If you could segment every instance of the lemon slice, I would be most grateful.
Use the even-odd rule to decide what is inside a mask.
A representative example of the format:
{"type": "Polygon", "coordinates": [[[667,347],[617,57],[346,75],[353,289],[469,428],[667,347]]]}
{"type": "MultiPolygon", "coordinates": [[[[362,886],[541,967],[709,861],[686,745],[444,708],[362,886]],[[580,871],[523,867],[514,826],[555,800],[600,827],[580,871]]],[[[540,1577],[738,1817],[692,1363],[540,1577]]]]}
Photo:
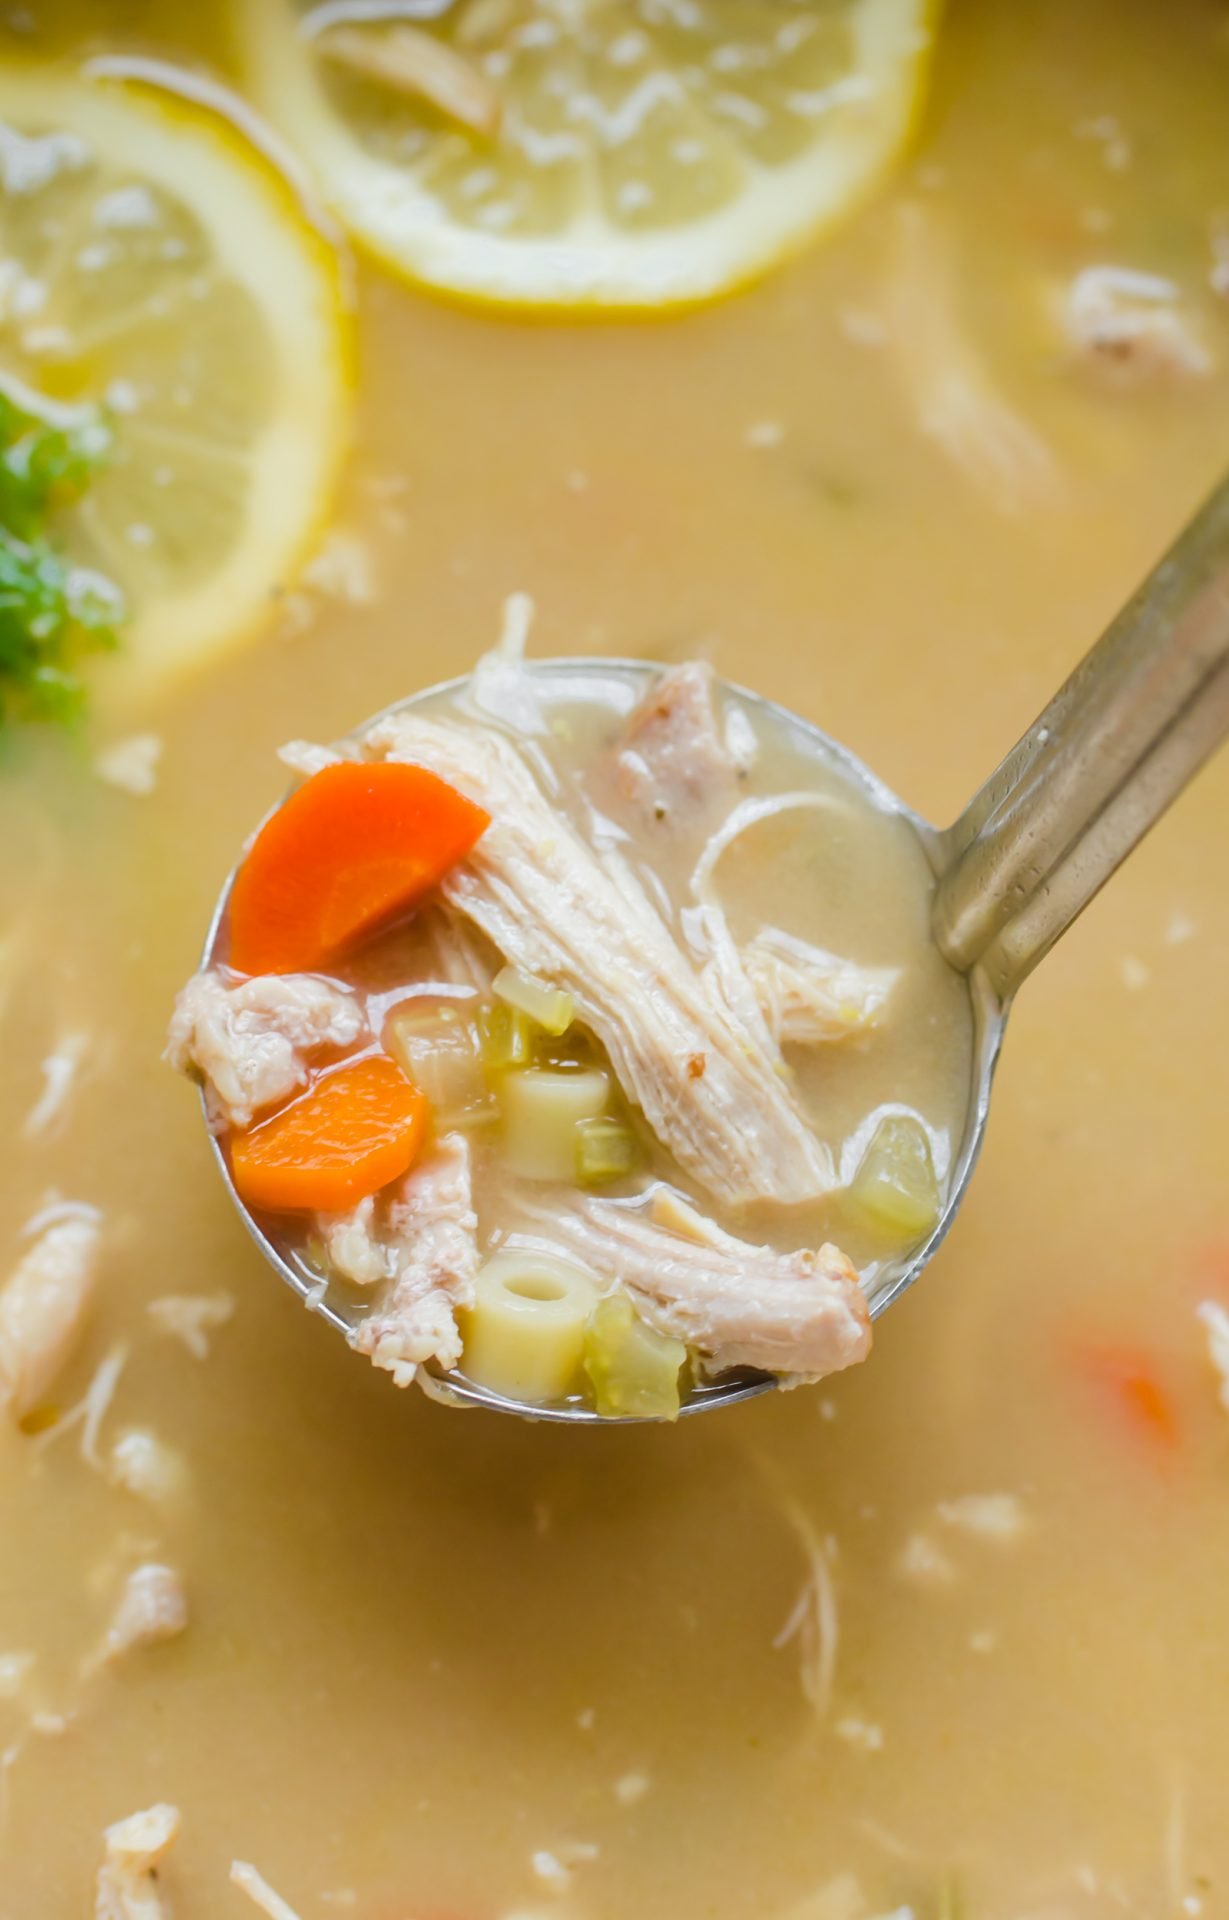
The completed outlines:
{"type": "Polygon", "coordinates": [[[346,307],[336,258],[279,172],[218,113],[154,85],[19,67],[0,70],[0,382],[53,403],[90,401],[104,408],[112,428],[112,455],[77,505],[63,512],[54,530],[74,562],[98,569],[122,589],[129,612],[118,671],[122,685],[154,683],[235,643],[255,629],[319,526],[345,439],[349,389],[346,307]]]}
{"type": "Polygon", "coordinates": [[[536,308],[655,308],[710,299],[752,278],[849,213],[885,175],[908,137],[922,97],[933,28],[933,0],[457,0],[450,6],[380,4],[371,0],[234,0],[250,92],[316,175],[323,193],[357,238],[387,264],[416,281],[467,298],[536,308]]]}

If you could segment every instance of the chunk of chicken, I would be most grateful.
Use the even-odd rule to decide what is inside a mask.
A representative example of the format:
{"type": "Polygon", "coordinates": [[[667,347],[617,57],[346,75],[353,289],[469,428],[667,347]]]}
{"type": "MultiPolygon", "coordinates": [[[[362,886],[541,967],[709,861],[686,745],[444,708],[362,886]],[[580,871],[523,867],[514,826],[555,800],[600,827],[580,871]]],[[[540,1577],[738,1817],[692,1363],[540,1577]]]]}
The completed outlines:
{"type": "Polygon", "coordinates": [[[352,1047],[366,1029],[363,1010],[357,999],[337,986],[310,975],[269,975],[231,984],[217,969],[197,974],[178,995],[163,1057],[177,1070],[203,1075],[212,1099],[233,1127],[247,1127],[258,1113],[288,1098],[307,1083],[309,1056],[324,1050],[352,1047]]]}
{"type": "Polygon", "coordinates": [[[377,1237],[374,1196],[367,1196],[348,1212],[337,1214],[316,1214],[316,1228],[323,1242],[329,1268],[340,1277],[357,1286],[372,1286],[388,1278],[393,1270],[393,1254],[377,1237]]]}
{"type": "Polygon", "coordinates": [[[305,781],[327,767],[338,764],[342,756],[335,749],[300,739],[295,739],[283,744],[278,751],[278,759],[291,771],[305,781]]]}
{"type": "Polygon", "coordinates": [[[664,672],[629,719],[616,758],[618,786],[624,797],[635,802],[647,818],[675,827],[709,817],[715,804],[728,805],[738,779],[745,773],[754,753],[754,738],[732,743],[717,714],[714,671],[705,663],[693,660],[664,672]]]}
{"type": "Polygon", "coordinates": [[[29,1413],[47,1393],[77,1343],[95,1288],[100,1230],[96,1215],[84,1213],[49,1224],[14,1270],[0,1293],[0,1407],[19,1420],[29,1413]]]}
{"type": "Polygon", "coordinates": [[[1051,449],[1001,384],[997,368],[982,352],[962,310],[958,291],[969,279],[955,253],[952,235],[930,209],[914,202],[897,208],[886,298],[889,355],[920,434],[933,443],[990,508],[1008,516],[1043,508],[1062,496],[1062,477],[1051,449]]]}
{"type": "Polygon", "coordinates": [[[129,1575],[103,1639],[91,1663],[92,1667],[107,1664],[131,1651],[149,1646],[183,1633],[188,1623],[187,1599],[180,1576],[172,1567],[150,1561],[137,1567],[129,1575]]]}
{"type": "Polygon", "coordinates": [[[188,1467],[180,1454],[148,1429],[134,1428],[122,1433],[111,1449],[106,1469],[111,1482],[155,1506],[169,1507],[182,1497],[189,1483],[188,1467]]]}
{"type": "Polygon", "coordinates": [[[147,1314],[160,1332],[181,1342],[193,1358],[202,1361],[208,1358],[211,1348],[210,1335],[229,1322],[235,1312],[236,1298],[224,1289],[208,1295],[172,1294],[160,1296],[147,1302],[147,1314]]]}
{"type": "Polygon", "coordinates": [[[1183,304],[1180,288],[1174,282],[1155,274],[1112,265],[1094,265],[1081,270],[1065,289],[1060,318],[1071,350],[1084,362],[1103,371],[1121,384],[1209,373],[1212,361],[1183,304]]]}
{"type": "Polygon", "coordinates": [[[397,1274],[388,1294],[352,1334],[352,1346],[391,1374],[398,1386],[410,1385],[419,1366],[433,1360],[446,1370],[460,1362],[461,1340],[455,1313],[472,1304],[478,1263],[476,1214],[473,1210],[470,1149],[464,1134],[445,1134],[431,1153],[410,1172],[388,1207],[388,1225],[400,1248],[397,1274]]]}
{"type": "Polygon", "coordinates": [[[855,1269],[835,1246],[786,1253],[740,1240],[660,1188],[646,1209],[559,1188],[540,1200],[522,1191],[516,1196],[514,1220],[551,1248],[581,1262],[602,1281],[622,1284],[631,1292],[645,1319],[662,1333],[686,1343],[710,1374],[748,1366],[788,1378],[792,1383],[817,1379],[864,1360],[871,1345],[871,1323],[855,1269]]]}
{"type": "Polygon", "coordinates": [[[778,929],[765,928],[750,943],[742,956],[759,1004],[777,1042],[804,1045],[834,1043],[876,1027],[898,975],[894,969],[864,967],[827,952],[778,929]]]}
{"type": "Polygon", "coordinates": [[[546,797],[514,743],[492,730],[403,712],[376,724],[365,742],[373,754],[427,766],[485,807],[492,821],[471,854],[441,882],[444,901],[474,922],[511,963],[572,995],[578,1016],[603,1042],[620,1083],[682,1166],[711,1192],[733,1204],[761,1200],[792,1204],[811,1200],[832,1189],[832,1156],[812,1131],[781,1070],[780,1057],[752,1001],[749,1010],[716,977],[693,969],[622,856],[610,845],[595,851],[546,797]]]}
{"type": "Polygon", "coordinates": [[[97,1875],[95,1920],[170,1920],[170,1908],[158,1885],[158,1869],[177,1837],[182,1823],[178,1808],[161,1802],[108,1827],[104,1833],[105,1857],[97,1875]]]}

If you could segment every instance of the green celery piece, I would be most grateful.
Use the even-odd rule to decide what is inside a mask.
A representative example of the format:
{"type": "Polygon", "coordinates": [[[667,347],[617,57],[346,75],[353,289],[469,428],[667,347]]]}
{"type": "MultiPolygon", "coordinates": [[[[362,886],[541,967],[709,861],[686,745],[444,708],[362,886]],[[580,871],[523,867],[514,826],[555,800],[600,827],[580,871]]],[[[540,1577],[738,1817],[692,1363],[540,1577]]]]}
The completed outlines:
{"type": "Polygon", "coordinates": [[[527,1067],[533,1058],[533,1037],[531,1024],[524,1013],[500,1001],[484,1005],[479,1014],[480,1045],[483,1062],[489,1072],[500,1072],[527,1067]]]}
{"type": "Polygon", "coordinates": [[[677,1419],[681,1403],[680,1374],[688,1356],[684,1344],[658,1333],[639,1317],[629,1297],[619,1291],[601,1300],[593,1311],[586,1329],[582,1360],[598,1414],[610,1418],[628,1417],[677,1419]]]}
{"type": "Polygon", "coordinates": [[[577,1126],[577,1178],[583,1186],[597,1185],[627,1177],[639,1163],[638,1145],[633,1132],[625,1122],[613,1116],[603,1116],[579,1122],[577,1126]]]}

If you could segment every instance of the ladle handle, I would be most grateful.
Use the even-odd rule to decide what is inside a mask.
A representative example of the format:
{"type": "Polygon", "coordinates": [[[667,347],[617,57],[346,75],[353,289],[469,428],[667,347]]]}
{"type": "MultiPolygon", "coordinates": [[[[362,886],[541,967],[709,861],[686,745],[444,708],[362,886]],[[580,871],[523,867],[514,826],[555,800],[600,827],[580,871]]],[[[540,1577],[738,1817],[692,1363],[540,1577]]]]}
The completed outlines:
{"type": "Polygon", "coordinates": [[[935,907],[935,938],[948,959],[962,971],[980,963],[1004,1000],[1012,994],[1229,732],[1229,479],[1225,480],[944,837],[946,859],[935,907]]]}

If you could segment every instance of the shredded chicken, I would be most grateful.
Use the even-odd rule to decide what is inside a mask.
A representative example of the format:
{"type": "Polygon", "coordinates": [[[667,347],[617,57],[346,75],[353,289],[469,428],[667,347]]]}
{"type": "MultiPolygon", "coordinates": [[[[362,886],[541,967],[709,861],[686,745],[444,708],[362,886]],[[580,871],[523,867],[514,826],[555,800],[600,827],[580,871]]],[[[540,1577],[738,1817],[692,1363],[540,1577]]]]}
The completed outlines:
{"type": "Polygon", "coordinates": [[[171,1567],[150,1561],[134,1569],[127,1578],[117,1606],[99,1648],[89,1665],[93,1668],[110,1662],[128,1653],[177,1636],[185,1630],[188,1623],[187,1599],[180,1577],[171,1567]]]}
{"type": "Polygon", "coordinates": [[[966,326],[957,301],[957,276],[950,237],[921,205],[906,205],[898,210],[895,251],[888,289],[890,351],[921,433],[935,443],[992,507],[1004,514],[1020,514],[1061,495],[1058,467],[1048,446],[1009,400],[966,326]]]}
{"type": "Polygon", "coordinates": [[[835,1181],[830,1153],[812,1131],[791,1090],[745,978],[737,995],[708,971],[699,976],[679,948],[626,862],[611,845],[596,852],[547,799],[514,743],[494,731],[405,712],[377,723],[365,742],[373,754],[428,766],[486,808],[492,821],[473,851],[441,884],[446,902],[477,925],[511,963],[572,995],[579,1018],[604,1044],[619,1081],[684,1170],[731,1205],[765,1199],[795,1205],[827,1194],[835,1181]]]}
{"type": "Polygon", "coordinates": [[[235,1294],[220,1291],[216,1293],[163,1293],[148,1303],[145,1310],[160,1333],[168,1334],[172,1340],[181,1340],[194,1360],[207,1360],[209,1356],[209,1335],[225,1325],[235,1312],[235,1294]]]}
{"type": "Polygon", "coordinates": [[[950,1559],[929,1535],[917,1531],[908,1538],[897,1561],[897,1569],[901,1577],[921,1587],[937,1588],[951,1584],[957,1577],[956,1568],[950,1559]]]}
{"type": "Polygon", "coordinates": [[[135,797],[148,797],[156,789],[164,742],[159,735],[149,733],[125,736],[99,752],[94,761],[94,770],[101,780],[135,797]]]}
{"type": "Polygon", "coordinates": [[[181,1820],[178,1808],[161,1802],[105,1829],[105,1857],[97,1875],[95,1920],[170,1920],[171,1909],[159,1887],[159,1867],[178,1836],[181,1820]]]}
{"type": "Polygon", "coordinates": [[[229,1876],[231,1883],[241,1891],[271,1920],[299,1920],[299,1916],[251,1863],[235,1860],[231,1864],[229,1876]]]}
{"type": "Polygon", "coordinates": [[[543,732],[547,722],[531,675],[525,671],[525,652],[535,613],[534,599],[523,591],[509,594],[503,604],[500,636],[495,646],[480,657],[470,677],[467,694],[473,707],[489,719],[523,737],[543,732]]]}
{"type": "Polygon", "coordinates": [[[1023,1504],[1018,1496],[1008,1493],[967,1494],[938,1504],[936,1512],[944,1524],[1001,1545],[1013,1545],[1026,1533],[1029,1522],[1023,1504]]]}
{"type": "Polygon", "coordinates": [[[390,1277],[393,1258],[392,1251],[377,1238],[375,1223],[375,1198],[369,1195],[344,1214],[316,1214],[316,1228],[322,1240],[329,1270],[356,1286],[372,1286],[390,1277]]]}
{"type": "Polygon", "coordinates": [[[1181,291],[1174,282],[1155,274],[1112,265],[1093,265],[1078,273],[1064,292],[1060,319],[1070,348],[1081,361],[1103,371],[1116,381],[1124,383],[1205,374],[1211,370],[1212,361],[1183,305],[1181,291]]]}
{"type": "Polygon", "coordinates": [[[747,770],[755,742],[730,741],[717,713],[715,679],[709,665],[693,660],[664,672],[628,721],[616,758],[618,785],[624,797],[634,801],[647,818],[674,828],[711,817],[714,805],[728,806],[737,781],[747,770]]]}
{"type": "Polygon", "coordinates": [[[96,1471],[106,1473],[106,1465],[99,1452],[99,1437],[128,1357],[128,1342],[120,1341],[114,1345],[99,1363],[82,1398],[47,1426],[41,1427],[33,1443],[43,1450],[65,1433],[79,1426],[81,1430],[80,1449],[82,1459],[96,1471]]]}
{"type": "Polygon", "coordinates": [[[90,1037],[86,1032],[70,1031],[63,1034],[52,1051],[42,1062],[43,1088],[38,1099],[25,1117],[22,1131],[28,1139],[45,1135],[62,1123],[90,1048],[90,1037]]]}
{"type": "Polygon", "coordinates": [[[791,1497],[783,1499],[783,1514],[797,1538],[807,1566],[807,1574],[792,1611],[772,1643],[777,1651],[796,1640],[799,1646],[801,1686],[805,1697],[819,1718],[825,1718],[831,1705],[840,1635],[840,1618],[832,1566],[837,1546],[832,1538],[821,1538],[803,1507],[791,1497]]]}
{"type": "Polygon", "coordinates": [[[877,1027],[898,975],[894,969],[864,967],[834,955],[779,930],[766,928],[754,937],[743,954],[744,964],[768,1026],[779,1043],[805,1045],[835,1043],[877,1027]]]}
{"type": "Polygon", "coordinates": [[[360,606],[372,604],[378,591],[371,549],[361,536],[341,528],[334,528],[327,533],[319,548],[304,568],[300,577],[303,586],[317,593],[346,604],[360,606]]]}
{"type": "Polygon", "coordinates": [[[401,1249],[398,1271],[389,1293],[353,1333],[352,1345],[393,1376],[398,1387],[411,1384],[419,1367],[433,1360],[445,1370],[459,1364],[462,1343],[456,1320],[456,1310],[472,1304],[478,1263],[476,1214],[473,1209],[469,1144],[461,1133],[445,1134],[432,1152],[407,1176],[389,1207],[389,1226],[401,1249]]]}
{"type": "Polygon", "coordinates": [[[458,914],[437,903],[424,909],[416,918],[414,932],[423,957],[423,978],[432,983],[470,988],[476,993],[486,995],[502,963],[498,952],[477,928],[458,914]]]}
{"type": "Polygon", "coordinates": [[[48,1225],[0,1290],[0,1407],[19,1420],[32,1411],[52,1385],[77,1343],[94,1292],[100,1229],[96,1215],[82,1213],[48,1225]]]}
{"type": "Polygon", "coordinates": [[[130,1429],[118,1438],[111,1450],[106,1470],[112,1483],[155,1506],[169,1506],[182,1494],[189,1480],[183,1456],[147,1429],[130,1429]]]}
{"type": "Polygon", "coordinates": [[[278,751],[278,759],[290,770],[306,780],[329,766],[338,764],[341,757],[333,748],[316,744],[300,739],[295,739],[284,744],[278,751]]]}
{"type": "Polygon", "coordinates": [[[198,973],[178,995],[163,1057],[177,1070],[202,1074],[214,1100],[232,1126],[247,1127],[257,1113],[289,1097],[307,1082],[307,1057],[324,1049],[352,1047],[364,1030],[363,1010],[355,997],[332,984],[308,975],[266,975],[231,985],[217,970],[198,973]]]}
{"type": "Polygon", "coordinates": [[[785,1253],[739,1240],[688,1206],[681,1212],[672,1200],[653,1217],[653,1210],[552,1187],[540,1200],[522,1190],[514,1200],[515,1219],[549,1247],[581,1262],[603,1282],[622,1284],[632,1293],[646,1320],[661,1332],[685,1343],[709,1372],[745,1366],[785,1376],[791,1383],[816,1379],[861,1361],[870,1349],[872,1326],[855,1270],[835,1246],[785,1253]]]}

